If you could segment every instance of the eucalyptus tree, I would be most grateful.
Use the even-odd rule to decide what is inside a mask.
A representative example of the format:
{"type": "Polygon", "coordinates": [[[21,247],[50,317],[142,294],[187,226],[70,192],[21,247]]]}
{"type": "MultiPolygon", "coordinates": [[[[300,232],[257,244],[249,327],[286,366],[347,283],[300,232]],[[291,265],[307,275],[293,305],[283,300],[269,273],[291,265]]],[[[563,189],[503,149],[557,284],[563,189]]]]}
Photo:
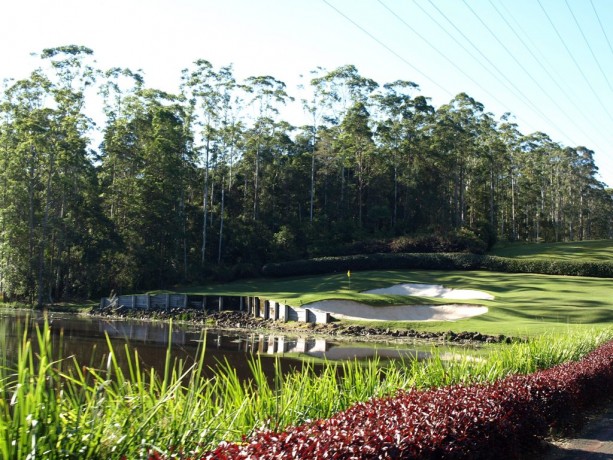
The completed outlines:
{"type": "Polygon", "coordinates": [[[447,213],[449,222],[454,229],[462,227],[467,223],[467,195],[469,191],[471,170],[475,167],[476,149],[480,121],[483,116],[484,106],[465,93],[460,93],[452,99],[451,103],[440,106],[436,113],[436,123],[432,132],[432,146],[440,159],[439,168],[443,168],[441,172],[448,185],[446,201],[450,203],[447,213]]]}
{"type": "MultiPolygon", "coordinates": [[[[346,65],[327,72],[320,70],[320,75],[311,80],[311,84],[324,112],[322,116],[326,126],[326,136],[332,136],[333,142],[324,142],[318,150],[327,159],[328,165],[322,169],[322,173],[335,171],[340,177],[340,186],[338,190],[337,211],[339,217],[343,218],[346,208],[347,180],[350,173],[347,168],[352,161],[351,154],[364,151],[360,149],[350,151],[335,147],[340,147],[348,140],[349,134],[345,133],[343,142],[336,142],[341,138],[342,132],[341,124],[350,111],[354,111],[349,118],[357,121],[355,116],[364,109],[367,114],[369,97],[378,86],[378,82],[360,75],[356,67],[352,65],[346,65]],[[334,151],[326,152],[321,150],[326,145],[332,147],[334,151]],[[331,164],[335,164],[336,168],[330,169],[331,164]]],[[[349,127],[352,123],[347,122],[344,127],[349,127]]],[[[337,182],[322,178],[329,183],[337,182]]]]}
{"type": "Polygon", "coordinates": [[[478,120],[475,133],[476,137],[474,141],[474,155],[469,179],[468,210],[468,226],[475,231],[482,233],[487,232],[489,243],[493,244],[497,226],[497,217],[499,205],[499,195],[498,191],[501,183],[504,183],[505,172],[506,149],[499,136],[497,122],[490,113],[483,113],[478,120]]]}
{"type": "MultiPolygon", "coordinates": [[[[404,186],[407,195],[411,184],[416,184],[418,180],[417,171],[423,151],[420,147],[424,139],[425,129],[435,109],[429,104],[429,99],[423,96],[412,97],[412,93],[419,90],[419,86],[414,82],[398,80],[384,85],[381,91],[371,97],[375,102],[378,115],[376,123],[376,138],[386,160],[392,168],[393,176],[393,184],[391,222],[392,227],[398,227],[398,210],[401,193],[400,186],[404,186]]],[[[404,219],[410,214],[408,198],[404,203],[404,219]]]]}
{"type": "Polygon", "coordinates": [[[50,157],[48,153],[48,141],[51,130],[51,110],[45,107],[45,100],[51,88],[51,82],[39,70],[32,73],[28,79],[15,82],[5,91],[2,107],[4,118],[2,134],[2,171],[3,193],[2,220],[2,254],[5,259],[3,278],[6,291],[10,294],[28,298],[31,303],[37,291],[37,263],[40,253],[37,249],[41,244],[41,216],[44,200],[44,178],[50,176],[46,172],[50,166],[50,157]]]}
{"type": "Polygon", "coordinates": [[[502,116],[498,128],[498,140],[502,144],[501,161],[498,171],[501,177],[502,185],[500,188],[501,200],[500,211],[501,213],[499,235],[511,241],[516,241],[518,237],[517,208],[518,181],[520,162],[520,140],[522,136],[516,123],[511,120],[511,115],[507,113],[502,116]]]}
{"type": "Polygon", "coordinates": [[[46,295],[51,300],[66,294],[82,294],[86,289],[89,263],[88,256],[95,245],[81,234],[97,226],[95,178],[90,154],[87,149],[90,121],[83,113],[85,89],[93,82],[94,69],[85,62],[93,53],[90,49],[76,45],[43,50],[41,57],[50,64],[48,73],[39,68],[27,79],[18,81],[6,90],[3,111],[5,115],[5,154],[3,175],[7,186],[4,197],[14,205],[2,208],[4,225],[3,244],[9,246],[4,254],[10,257],[9,265],[19,263],[24,268],[8,267],[9,290],[42,304],[46,295]],[[85,203],[92,206],[84,210],[85,203]]]}
{"type": "Polygon", "coordinates": [[[266,150],[270,150],[271,142],[280,126],[275,119],[279,114],[279,107],[294,99],[287,93],[285,83],[270,76],[248,77],[242,86],[248,97],[247,105],[254,109],[252,124],[246,135],[245,141],[247,150],[253,157],[253,189],[252,220],[258,220],[260,201],[261,175],[260,171],[261,167],[262,153],[266,150]]]}
{"type": "Polygon", "coordinates": [[[604,187],[596,178],[598,170],[594,160],[594,152],[586,147],[581,146],[573,148],[566,148],[565,152],[568,156],[571,167],[571,173],[568,182],[569,186],[569,199],[574,216],[574,224],[572,219],[569,226],[569,238],[581,240],[593,238],[592,223],[593,216],[597,214],[596,209],[604,205],[601,192],[604,187]]]}
{"type": "Polygon", "coordinates": [[[519,204],[524,225],[523,237],[537,241],[549,238],[550,227],[549,196],[551,192],[551,168],[560,161],[561,146],[552,140],[546,133],[536,132],[523,136],[520,143],[522,159],[518,185],[520,193],[519,198],[519,204]]]}
{"type": "Polygon", "coordinates": [[[209,206],[209,176],[211,159],[215,163],[218,158],[211,158],[212,155],[227,155],[228,146],[233,147],[228,141],[227,137],[223,135],[230,122],[229,118],[233,97],[236,87],[236,83],[230,66],[215,70],[210,62],[202,59],[194,62],[195,68],[192,70],[184,69],[182,79],[182,91],[189,104],[192,124],[200,129],[196,138],[202,145],[196,145],[195,150],[203,153],[202,161],[204,169],[203,191],[202,195],[203,217],[202,228],[201,265],[204,266],[206,255],[209,206]]]}
{"type": "Polygon", "coordinates": [[[163,286],[180,280],[185,272],[181,241],[185,241],[184,209],[183,204],[184,191],[189,185],[189,175],[193,167],[189,139],[185,129],[186,114],[177,97],[157,90],[147,89],[138,84],[135,90],[123,98],[121,113],[116,113],[108,120],[103,139],[100,172],[105,193],[115,203],[106,207],[123,249],[113,254],[112,265],[115,288],[128,289],[163,286]]]}
{"type": "MultiPolygon", "coordinates": [[[[315,194],[316,147],[318,135],[318,130],[320,125],[323,121],[325,93],[322,93],[322,88],[316,85],[312,84],[308,87],[312,90],[310,96],[301,100],[303,109],[311,118],[311,124],[308,128],[310,132],[310,144],[309,149],[311,157],[310,176],[309,205],[309,221],[312,225],[314,216],[315,194]]],[[[323,72],[323,68],[319,68],[311,72],[311,75],[317,75],[318,72],[323,72]]],[[[302,90],[307,90],[303,86],[302,90]]]]}
{"type": "Polygon", "coordinates": [[[335,143],[335,149],[341,152],[345,160],[345,167],[350,168],[356,179],[356,203],[357,211],[355,219],[359,227],[363,227],[364,221],[365,192],[372,178],[373,160],[375,145],[373,141],[373,134],[369,125],[370,115],[363,102],[357,102],[347,112],[340,125],[340,133],[335,143]]]}
{"type": "MultiPolygon", "coordinates": [[[[49,74],[54,86],[52,91],[57,118],[57,138],[51,150],[54,154],[55,169],[47,183],[49,185],[43,223],[43,242],[45,232],[44,227],[48,227],[50,291],[57,297],[80,295],[97,291],[100,270],[96,265],[106,239],[105,231],[106,227],[101,211],[97,178],[94,163],[95,153],[89,149],[90,133],[93,128],[93,122],[85,113],[88,91],[96,82],[98,71],[94,66],[93,50],[82,46],[70,45],[43,50],[41,57],[48,62],[53,70],[49,74]]],[[[39,287],[45,271],[41,269],[39,273],[39,287]]],[[[39,290],[38,303],[42,303],[42,294],[39,290]]],[[[41,257],[43,264],[46,259],[41,257]]]]}

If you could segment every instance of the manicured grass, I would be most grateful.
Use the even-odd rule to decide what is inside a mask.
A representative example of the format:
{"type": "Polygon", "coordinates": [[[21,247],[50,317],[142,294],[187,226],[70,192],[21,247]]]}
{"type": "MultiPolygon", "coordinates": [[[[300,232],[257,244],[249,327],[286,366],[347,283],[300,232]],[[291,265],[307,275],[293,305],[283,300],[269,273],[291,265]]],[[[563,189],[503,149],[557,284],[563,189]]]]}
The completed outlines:
{"type": "Polygon", "coordinates": [[[390,270],[353,272],[350,283],[346,273],[285,279],[258,279],[225,284],[191,288],[188,292],[209,295],[255,295],[284,302],[294,306],[304,305],[318,300],[335,299],[353,300],[376,305],[393,304],[419,304],[468,303],[486,305],[490,312],[481,316],[455,322],[385,323],[391,327],[404,328],[418,328],[437,331],[454,330],[469,330],[488,334],[521,335],[535,336],[552,330],[563,331],[570,328],[605,327],[613,322],[613,279],[542,275],[538,274],[516,274],[481,271],[426,271],[390,270]],[[365,290],[385,287],[403,283],[439,284],[449,288],[482,290],[496,296],[494,301],[445,301],[427,298],[360,294],[365,290]]]}
{"type": "Polygon", "coordinates": [[[524,258],[574,260],[578,260],[587,261],[591,260],[600,261],[613,261],[613,240],[594,240],[592,241],[550,243],[514,243],[496,246],[489,254],[503,257],[524,258]]]}

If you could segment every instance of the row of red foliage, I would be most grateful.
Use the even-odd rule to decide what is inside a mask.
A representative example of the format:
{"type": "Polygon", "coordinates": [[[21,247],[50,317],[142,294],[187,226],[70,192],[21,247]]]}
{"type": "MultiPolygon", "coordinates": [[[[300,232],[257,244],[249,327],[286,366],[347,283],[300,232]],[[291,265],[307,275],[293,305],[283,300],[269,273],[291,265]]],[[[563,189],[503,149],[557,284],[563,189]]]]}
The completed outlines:
{"type": "Polygon", "coordinates": [[[402,391],[391,397],[376,399],[356,405],[330,418],[290,428],[280,433],[260,432],[241,443],[222,443],[214,450],[201,455],[200,459],[393,459],[518,458],[537,448],[552,429],[559,431],[571,425],[577,414],[609,395],[613,385],[613,342],[608,342],[578,362],[570,362],[528,375],[514,375],[491,384],[457,385],[424,391],[402,391]]]}

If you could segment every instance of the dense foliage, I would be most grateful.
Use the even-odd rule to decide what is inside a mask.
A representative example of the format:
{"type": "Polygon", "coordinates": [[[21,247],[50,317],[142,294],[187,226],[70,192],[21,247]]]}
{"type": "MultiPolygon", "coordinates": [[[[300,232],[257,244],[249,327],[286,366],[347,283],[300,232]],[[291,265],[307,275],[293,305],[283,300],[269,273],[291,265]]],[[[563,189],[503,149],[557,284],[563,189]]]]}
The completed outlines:
{"type": "Polygon", "coordinates": [[[304,126],[291,126],[283,109],[287,106],[299,107],[282,82],[268,75],[237,82],[230,67],[214,68],[208,61],[198,60],[181,75],[180,94],[170,94],[147,87],[141,74],[125,69],[97,69],[92,50],[77,45],[43,50],[41,67],[23,80],[5,82],[0,98],[0,292],[40,303],[53,299],[168,286],[213,275],[229,278],[256,270],[264,263],[318,256],[354,254],[364,242],[391,241],[390,252],[417,252],[415,235],[427,235],[437,241],[464,240],[459,249],[481,252],[497,239],[553,241],[611,237],[613,202],[611,192],[599,181],[591,149],[563,146],[542,133],[521,134],[508,114],[497,120],[478,102],[463,92],[436,109],[410,80],[381,84],[360,75],[354,66],[315,71],[303,92],[311,94],[300,102],[310,122],[304,126]],[[94,125],[89,107],[103,107],[102,121],[94,125]],[[93,139],[102,141],[92,150],[93,139]]]}
{"type": "Polygon", "coordinates": [[[283,369],[277,360],[271,376],[266,372],[263,355],[249,360],[250,377],[244,380],[228,362],[208,368],[205,346],[191,359],[172,359],[171,330],[163,370],[146,367],[139,352],[126,346],[114,349],[109,338],[107,353],[99,362],[92,354],[88,364],[62,354],[62,341],[48,324],[33,329],[18,320],[4,325],[19,331],[24,328],[16,345],[0,347],[0,459],[59,458],[115,459],[158,458],[199,458],[203,452],[215,450],[223,442],[240,442],[244,435],[249,439],[245,444],[224,444],[217,452],[218,458],[242,458],[233,453],[253,451],[255,459],[279,451],[279,458],[316,458],[299,449],[338,449],[341,458],[351,457],[343,447],[362,453],[381,447],[419,449],[410,439],[423,440],[423,452],[457,448],[484,449],[489,439],[472,437],[490,433],[501,450],[513,439],[519,442],[524,434],[539,436],[531,427],[543,428],[537,421],[564,423],[587,404],[611,393],[612,372],[612,329],[594,329],[540,337],[493,348],[475,358],[475,350],[458,350],[449,361],[437,346],[429,359],[409,358],[405,360],[329,362],[317,366],[306,363],[299,369],[283,369]],[[454,437],[453,430],[467,437],[454,437]],[[294,448],[303,455],[291,455],[294,448]],[[554,368],[535,374],[538,369],[554,368]],[[404,440],[404,433],[415,435],[404,440]],[[431,423],[440,428],[434,433],[431,423]]]}
{"type": "Polygon", "coordinates": [[[340,273],[350,270],[426,269],[433,270],[486,270],[510,273],[534,273],[552,275],[613,278],[613,262],[564,260],[518,259],[475,254],[455,253],[407,253],[393,254],[377,253],[346,256],[328,257],[272,263],[264,265],[262,271],[264,275],[274,277],[286,277],[332,273],[340,273]]]}
{"type": "Polygon", "coordinates": [[[579,412],[608,396],[613,388],[613,343],[609,342],[578,362],[569,362],[528,375],[513,375],[493,383],[467,385],[456,385],[424,391],[400,391],[395,396],[371,400],[354,406],[327,419],[304,424],[280,433],[263,431],[239,444],[223,443],[216,449],[199,457],[205,459],[228,459],[249,458],[254,459],[313,458],[362,459],[520,458],[538,450],[541,441],[553,429],[561,430],[573,422],[579,412]]]}

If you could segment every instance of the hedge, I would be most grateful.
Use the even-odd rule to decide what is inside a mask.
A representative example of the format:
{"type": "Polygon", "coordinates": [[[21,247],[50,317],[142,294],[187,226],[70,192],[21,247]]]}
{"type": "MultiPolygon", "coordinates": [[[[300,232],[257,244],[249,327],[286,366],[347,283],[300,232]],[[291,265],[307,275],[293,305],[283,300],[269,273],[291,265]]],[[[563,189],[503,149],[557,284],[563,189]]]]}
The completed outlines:
{"type": "Polygon", "coordinates": [[[613,342],[609,342],[577,362],[570,362],[528,375],[513,375],[493,383],[467,386],[459,385],[423,391],[401,391],[392,397],[374,399],[354,406],[327,419],[301,425],[283,432],[261,431],[239,443],[222,443],[214,450],[203,454],[198,458],[210,460],[241,459],[295,459],[299,458],[370,459],[457,459],[462,458],[485,459],[522,458],[540,449],[542,440],[553,430],[559,431],[571,425],[577,414],[609,395],[613,387],[613,342]]]}
{"type": "Polygon", "coordinates": [[[510,273],[537,273],[541,274],[598,277],[613,278],[613,263],[598,261],[575,261],[531,259],[520,259],[464,253],[402,253],[396,254],[381,253],[377,254],[317,258],[278,263],[267,264],[261,269],[264,276],[281,277],[326,274],[351,270],[412,269],[449,270],[485,270],[510,273]]]}

